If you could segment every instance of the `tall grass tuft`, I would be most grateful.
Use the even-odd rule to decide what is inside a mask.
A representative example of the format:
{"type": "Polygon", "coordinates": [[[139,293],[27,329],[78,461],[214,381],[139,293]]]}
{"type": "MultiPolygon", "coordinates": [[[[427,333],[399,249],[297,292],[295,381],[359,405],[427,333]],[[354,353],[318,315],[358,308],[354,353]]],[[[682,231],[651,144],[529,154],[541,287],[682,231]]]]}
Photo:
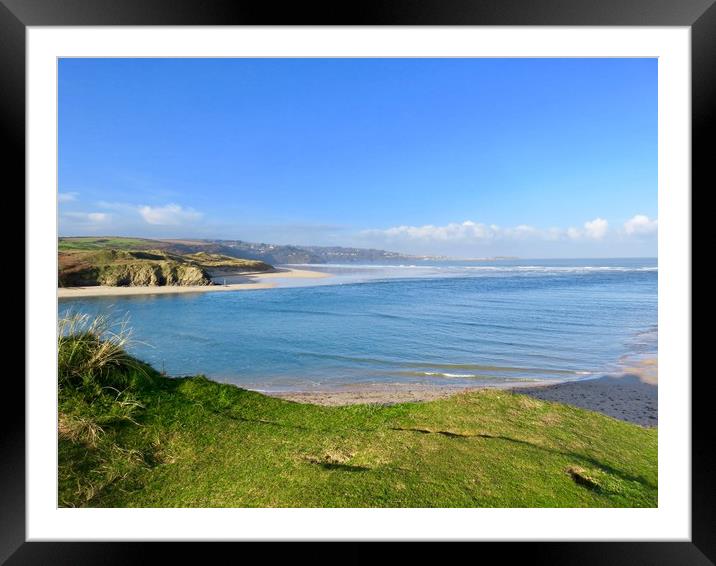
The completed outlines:
{"type": "Polygon", "coordinates": [[[91,317],[86,314],[71,314],[59,320],[58,329],[58,371],[59,387],[70,386],[77,387],[95,385],[101,387],[128,387],[131,383],[131,376],[136,373],[146,374],[145,366],[127,353],[126,348],[133,341],[127,318],[114,322],[104,314],[91,317]]]}
{"type": "Polygon", "coordinates": [[[144,408],[139,401],[141,389],[152,383],[158,374],[148,366],[129,355],[126,349],[133,342],[127,319],[115,321],[104,315],[92,317],[85,314],[71,314],[58,321],[58,399],[59,403],[58,432],[60,443],[59,471],[61,478],[76,477],[73,467],[82,462],[93,470],[91,474],[83,474],[84,481],[73,485],[61,480],[60,505],[84,505],[113,482],[142,467],[145,463],[141,453],[123,447],[122,434],[128,431],[126,426],[140,426],[139,418],[144,408]]]}

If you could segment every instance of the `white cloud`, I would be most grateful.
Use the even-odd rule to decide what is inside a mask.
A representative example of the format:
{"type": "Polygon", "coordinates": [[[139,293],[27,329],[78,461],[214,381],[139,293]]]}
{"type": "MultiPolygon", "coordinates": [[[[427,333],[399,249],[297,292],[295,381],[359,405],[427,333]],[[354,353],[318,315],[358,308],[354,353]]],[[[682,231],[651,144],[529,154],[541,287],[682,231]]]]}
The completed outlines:
{"type": "MultiPolygon", "coordinates": [[[[362,235],[369,238],[382,240],[388,243],[399,242],[429,242],[478,243],[502,241],[534,241],[603,240],[609,232],[608,220],[598,217],[584,223],[582,228],[571,227],[566,229],[554,227],[544,229],[525,224],[504,228],[493,224],[489,225],[468,220],[460,223],[450,223],[442,226],[434,225],[413,226],[403,225],[382,229],[363,230],[362,235]]],[[[643,221],[638,220],[636,230],[644,230],[643,221]]]]}
{"type": "Polygon", "coordinates": [[[624,230],[627,235],[635,235],[648,234],[656,232],[658,227],[658,223],[657,219],[650,220],[648,216],[640,214],[638,214],[633,217],[624,223],[624,230]]]}
{"type": "Polygon", "coordinates": [[[577,240],[585,238],[600,240],[608,233],[608,222],[600,217],[585,223],[582,230],[573,227],[566,229],[552,227],[548,229],[542,229],[529,225],[523,224],[513,227],[503,228],[493,224],[488,225],[471,221],[465,221],[461,223],[452,223],[442,226],[429,225],[417,226],[408,226],[404,225],[381,230],[374,229],[364,231],[363,235],[371,237],[381,237],[389,241],[393,241],[472,242],[530,240],[556,241],[566,239],[577,240]]]}
{"type": "Polygon", "coordinates": [[[169,205],[155,207],[144,205],[138,207],[139,213],[148,224],[157,225],[180,225],[194,222],[200,219],[203,215],[195,210],[175,204],[167,204],[169,205]]]}
{"type": "Polygon", "coordinates": [[[565,233],[568,238],[574,240],[579,240],[583,238],[598,240],[603,239],[608,230],[608,221],[599,217],[593,220],[585,222],[582,229],[571,227],[566,230],[565,233]]]}
{"type": "Polygon", "coordinates": [[[69,202],[76,201],[78,196],[79,196],[79,193],[75,192],[61,192],[59,193],[58,194],[58,202],[62,203],[65,202],[69,202]]]}
{"type": "Polygon", "coordinates": [[[608,227],[608,223],[605,219],[599,218],[595,219],[584,224],[585,233],[587,237],[598,240],[603,238],[607,231],[608,227]]]}

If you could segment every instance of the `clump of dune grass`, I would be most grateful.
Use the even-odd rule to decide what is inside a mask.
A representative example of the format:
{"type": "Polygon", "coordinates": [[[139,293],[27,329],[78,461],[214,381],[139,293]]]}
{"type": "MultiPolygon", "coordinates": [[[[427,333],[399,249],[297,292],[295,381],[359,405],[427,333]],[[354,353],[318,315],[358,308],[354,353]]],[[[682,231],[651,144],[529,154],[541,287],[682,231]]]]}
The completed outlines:
{"type": "Polygon", "coordinates": [[[89,418],[60,412],[58,420],[58,432],[59,438],[67,440],[74,443],[81,443],[91,447],[96,447],[104,431],[95,421],[89,418]]]}
{"type": "Polygon", "coordinates": [[[104,315],[92,317],[85,314],[71,314],[58,321],[58,434],[60,453],[60,475],[76,475],[71,470],[80,462],[92,471],[80,475],[83,479],[70,488],[61,490],[61,504],[86,504],[111,483],[124,478],[143,465],[145,458],[141,451],[122,446],[121,437],[125,426],[141,427],[139,420],[144,407],[139,398],[139,392],[150,384],[157,374],[150,367],[132,357],[126,350],[133,341],[127,318],[115,321],[104,315]]]}
{"type": "Polygon", "coordinates": [[[59,320],[58,329],[58,375],[60,388],[66,385],[79,386],[94,383],[101,387],[129,386],[128,376],[135,372],[145,373],[144,366],[128,354],[126,350],[132,339],[127,318],[114,322],[106,315],[91,317],[86,314],[71,314],[59,320]]]}

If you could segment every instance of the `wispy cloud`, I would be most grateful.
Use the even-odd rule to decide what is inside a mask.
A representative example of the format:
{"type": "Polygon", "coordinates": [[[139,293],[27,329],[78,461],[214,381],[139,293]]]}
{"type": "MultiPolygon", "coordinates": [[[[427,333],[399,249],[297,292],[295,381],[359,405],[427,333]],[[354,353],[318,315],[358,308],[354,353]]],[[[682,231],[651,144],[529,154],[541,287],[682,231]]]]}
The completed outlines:
{"type": "Polygon", "coordinates": [[[466,240],[480,240],[493,239],[499,234],[500,230],[497,226],[490,226],[470,221],[465,221],[461,223],[453,223],[443,226],[428,225],[420,226],[409,226],[405,225],[389,228],[384,230],[374,229],[363,231],[366,236],[384,236],[390,239],[399,239],[445,241],[466,240]]]}
{"type": "Polygon", "coordinates": [[[185,208],[177,204],[169,204],[164,206],[151,206],[143,205],[138,207],[139,213],[147,224],[158,225],[167,225],[172,226],[195,222],[201,219],[203,214],[190,208],[185,208]]]}
{"type": "Polygon", "coordinates": [[[59,192],[58,197],[58,202],[63,203],[76,201],[79,194],[78,192],[59,192]]]}
{"type": "Polygon", "coordinates": [[[566,236],[573,240],[577,240],[581,238],[583,234],[582,235],[582,231],[576,228],[572,227],[571,227],[566,230],[566,236]]]}
{"type": "Polygon", "coordinates": [[[174,203],[156,206],[116,201],[98,201],[93,204],[94,210],[64,212],[60,213],[60,233],[66,235],[71,234],[96,235],[97,231],[104,233],[139,235],[147,236],[158,235],[166,237],[196,236],[205,232],[207,227],[201,220],[205,215],[193,209],[174,203]]]}
{"type": "Polygon", "coordinates": [[[170,226],[174,226],[192,223],[197,221],[203,218],[204,214],[191,208],[174,203],[159,206],[141,205],[123,202],[111,201],[100,201],[95,204],[100,208],[112,211],[121,217],[129,220],[133,220],[159,226],[163,225],[170,226]]]}
{"type": "Polygon", "coordinates": [[[111,215],[101,212],[69,212],[61,215],[76,222],[96,224],[106,223],[110,219],[111,215]]]}
{"type": "Polygon", "coordinates": [[[133,213],[137,213],[138,205],[120,202],[108,201],[99,201],[94,204],[100,208],[116,211],[123,212],[133,213]]]}

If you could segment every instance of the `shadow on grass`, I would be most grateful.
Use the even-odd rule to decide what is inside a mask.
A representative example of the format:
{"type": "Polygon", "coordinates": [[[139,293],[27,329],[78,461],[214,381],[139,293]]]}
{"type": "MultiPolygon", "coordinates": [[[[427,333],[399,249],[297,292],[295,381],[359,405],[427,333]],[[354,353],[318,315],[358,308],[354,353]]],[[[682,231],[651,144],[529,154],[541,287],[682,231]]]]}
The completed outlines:
{"type": "Polygon", "coordinates": [[[577,460],[584,464],[591,465],[626,481],[636,482],[652,488],[658,487],[641,476],[634,476],[588,456],[574,452],[563,451],[546,447],[527,441],[499,435],[494,435],[483,433],[479,433],[473,434],[439,430],[435,431],[419,428],[399,428],[395,427],[390,430],[409,432],[415,432],[421,434],[439,434],[443,436],[458,438],[476,438],[494,440],[498,440],[528,446],[537,450],[563,456],[568,458],[577,460]]]}
{"type": "Polygon", "coordinates": [[[325,462],[315,461],[311,461],[311,463],[315,464],[326,470],[337,470],[351,472],[361,472],[370,471],[371,468],[364,466],[352,465],[336,463],[325,462]]]}

